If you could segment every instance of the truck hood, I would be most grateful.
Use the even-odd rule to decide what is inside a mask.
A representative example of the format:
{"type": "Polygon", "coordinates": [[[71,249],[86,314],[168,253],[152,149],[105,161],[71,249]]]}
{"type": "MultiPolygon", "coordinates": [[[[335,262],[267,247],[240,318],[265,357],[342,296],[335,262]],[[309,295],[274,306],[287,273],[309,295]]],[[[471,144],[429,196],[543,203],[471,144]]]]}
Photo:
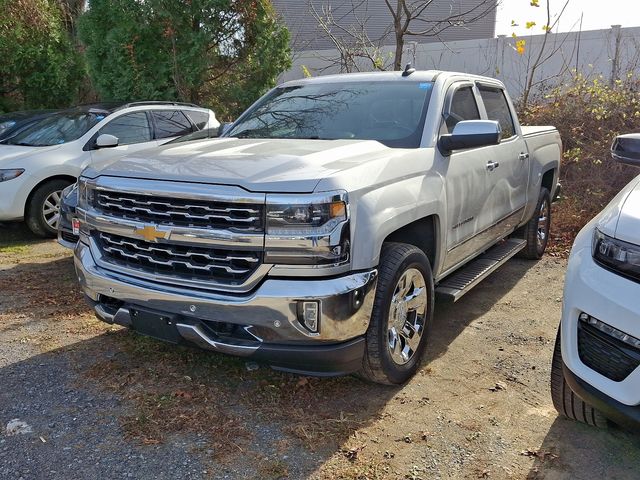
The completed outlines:
{"type": "Polygon", "coordinates": [[[338,172],[387,155],[389,151],[387,147],[375,141],[357,140],[258,139],[223,138],[171,144],[123,157],[114,163],[102,167],[92,166],[83,172],[83,176],[93,178],[102,175],[188,182],[235,185],[254,192],[312,193],[319,181],[338,172]]]}
{"type": "Polygon", "coordinates": [[[60,148],[60,145],[55,145],[43,147],[36,147],[0,144],[0,166],[4,166],[11,162],[19,161],[25,159],[60,148]]]}
{"type": "Polygon", "coordinates": [[[620,240],[638,245],[640,245],[640,176],[638,176],[621,191],[604,210],[598,224],[598,228],[604,233],[620,240]]]}

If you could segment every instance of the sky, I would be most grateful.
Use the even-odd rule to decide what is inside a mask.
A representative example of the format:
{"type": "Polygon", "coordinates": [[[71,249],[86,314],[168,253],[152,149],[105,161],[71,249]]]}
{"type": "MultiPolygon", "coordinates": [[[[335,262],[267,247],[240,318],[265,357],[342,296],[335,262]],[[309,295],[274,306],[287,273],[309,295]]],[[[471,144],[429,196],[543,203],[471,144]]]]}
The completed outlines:
{"type": "MultiPolygon", "coordinates": [[[[617,24],[627,27],[640,26],[640,5],[635,5],[639,0],[569,0],[568,5],[558,24],[559,29],[553,29],[560,32],[580,30],[580,19],[583,14],[582,30],[605,29],[617,24]]],[[[547,23],[546,0],[539,0],[540,7],[530,7],[530,0],[501,0],[501,4],[498,8],[497,16],[496,33],[510,35],[515,32],[519,36],[544,33],[542,27],[547,23]],[[530,29],[526,29],[525,25],[527,21],[535,21],[536,25],[530,29]],[[513,19],[519,24],[518,28],[510,26],[513,19]]],[[[552,17],[558,14],[566,0],[550,0],[552,17]]]]}

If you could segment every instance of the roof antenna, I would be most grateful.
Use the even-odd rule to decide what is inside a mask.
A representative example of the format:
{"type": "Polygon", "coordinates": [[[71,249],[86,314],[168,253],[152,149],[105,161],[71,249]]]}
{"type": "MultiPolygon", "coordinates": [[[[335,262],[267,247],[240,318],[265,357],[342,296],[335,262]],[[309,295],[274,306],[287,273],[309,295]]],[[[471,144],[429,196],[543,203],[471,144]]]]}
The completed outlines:
{"type": "Polygon", "coordinates": [[[410,75],[416,71],[415,68],[413,68],[411,63],[407,63],[405,68],[402,74],[403,77],[406,77],[410,75]]]}

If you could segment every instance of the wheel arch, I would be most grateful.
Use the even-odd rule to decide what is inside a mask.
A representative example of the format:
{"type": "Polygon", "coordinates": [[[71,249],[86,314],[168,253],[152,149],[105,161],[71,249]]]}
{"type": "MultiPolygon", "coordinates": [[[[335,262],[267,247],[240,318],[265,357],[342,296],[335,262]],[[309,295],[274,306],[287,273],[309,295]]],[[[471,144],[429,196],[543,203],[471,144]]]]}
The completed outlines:
{"type": "Polygon", "coordinates": [[[554,194],[555,188],[555,181],[557,169],[553,167],[547,170],[543,173],[541,183],[541,187],[545,188],[549,191],[552,198],[554,194]]]}
{"type": "Polygon", "coordinates": [[[51,181],[59,180],[63,180],[68,181],[71,183],[75,183],[78,179],[74,176],[65,174],[61,174],[57,175],[51,176],[42,180],[33,187],[28,195],[25,203],[24,212],[25,216],[29,214],[29,210],[32,198],[37,190],[43,185],[51,181]]]}
{"type": "Polygon", "coordinates": [[[390,233],[384,238],[383,243],[393,242],[409,244],[415,246],[424,252],[433,268],[435,268],[438,252],[438,238],[440,226],[439,219],[436,214],[432,214],[409,223],[401,227],[390,233]]]}

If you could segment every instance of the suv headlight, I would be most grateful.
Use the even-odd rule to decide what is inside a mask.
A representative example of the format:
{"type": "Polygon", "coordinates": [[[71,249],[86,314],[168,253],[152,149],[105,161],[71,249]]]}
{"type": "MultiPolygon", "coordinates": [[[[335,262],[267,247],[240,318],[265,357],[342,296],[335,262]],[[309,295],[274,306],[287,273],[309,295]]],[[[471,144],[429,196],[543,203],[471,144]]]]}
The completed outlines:
{"type": "Polygon", "coordinates": [[[610,237],[595,229],[592,244],[592,252],[594,260],[603,266],[622,275],[638,281],[640,280],[640,246],[629,243],[610,237]]]}
{"type": "Polygon", "coordinates": [[[267,195],[266,218],[265,262],[277,264],[304,265],[337,264],[347,261],[349,257],[349,212],[346,192],[331,192],[311,195],[267,195]]]}

